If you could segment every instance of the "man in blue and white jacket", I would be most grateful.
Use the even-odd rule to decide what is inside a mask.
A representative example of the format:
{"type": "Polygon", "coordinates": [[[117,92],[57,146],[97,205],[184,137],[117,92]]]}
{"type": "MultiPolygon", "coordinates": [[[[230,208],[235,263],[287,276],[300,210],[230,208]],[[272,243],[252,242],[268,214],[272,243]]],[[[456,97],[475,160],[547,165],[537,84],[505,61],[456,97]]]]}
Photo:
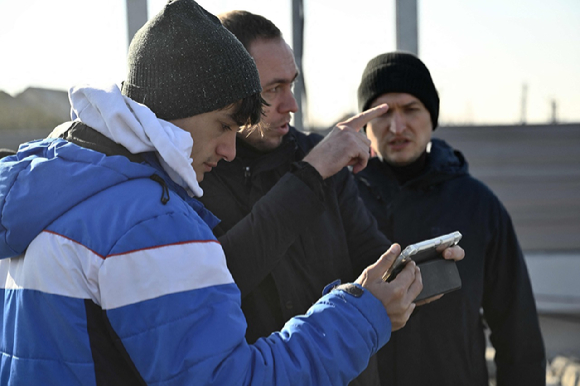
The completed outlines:
{"type": "MultiPolygon", "coordinates": [[[[376,264],[366,269],[355,283],[333,287],[303,316],[292,318],[281,331],[248,346],[244,337],[246,325],[240,306],[240,294],[226,266],[223,250],[210,230],[218,220],[194,198],[202,195],[198,182],[222,159],[230,161],[235,157],[235,135],[240,125],[258,123],[261,111],[260,84],[255,64],[240,43],[211,15],[192,0],[174,0],[140,30],[130,46],[128,76],[121,89],[116,86],[101,88],[77,87],[70,90],[73,122],[62,124],[46,139],[22,144],[16,154],[0,160],[0,291],[4,302],[0,319],[0,385],[182,385],[186,384],[344,385],[364,369],[369,359],[389,338],[391,330],[403,327],[415,306],[412,302],[422,287],[418,270],[412,263],[390,284],[380,279],[401,248],[395,244],[376,264]]],[[[385,111],[382,106],[360,116],[365,121],[385,111]]]]}

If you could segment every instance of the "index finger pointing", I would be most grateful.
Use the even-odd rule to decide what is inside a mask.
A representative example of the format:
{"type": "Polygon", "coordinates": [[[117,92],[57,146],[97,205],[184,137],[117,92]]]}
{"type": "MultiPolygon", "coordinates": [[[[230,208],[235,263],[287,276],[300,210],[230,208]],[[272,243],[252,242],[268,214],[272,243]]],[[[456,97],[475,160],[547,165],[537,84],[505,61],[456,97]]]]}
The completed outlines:
{"type": "Polygon", "coordinates": [[[367,110],[350,118],[343,122],[353,129],[358,131],[362,128],[371,120],[383,114],[388,110],[389,107],[386,103],[367,110]]]}

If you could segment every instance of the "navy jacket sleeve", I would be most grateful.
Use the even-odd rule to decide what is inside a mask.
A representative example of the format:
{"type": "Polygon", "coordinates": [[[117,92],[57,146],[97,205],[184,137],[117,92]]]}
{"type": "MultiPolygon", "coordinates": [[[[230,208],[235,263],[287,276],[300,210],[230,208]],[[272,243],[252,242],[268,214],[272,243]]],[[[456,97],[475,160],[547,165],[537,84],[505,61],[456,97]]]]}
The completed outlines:
{"type": "Polygon", "coordinates": [[[495,227],[496,231],[492,236],[487,249],[488,262],[486,268],[485,287],[483,301],[484,316],[491,329],[490,339],[496,351],[495,361],[497,368],[497,381],[499,386],[516,385],[545,385],[545,353],[538,320],[537,313],[527,268],[509,215],[498,199],[495,204],[489,206],[496,212],[490,217],[496,220],[495,227]]]}

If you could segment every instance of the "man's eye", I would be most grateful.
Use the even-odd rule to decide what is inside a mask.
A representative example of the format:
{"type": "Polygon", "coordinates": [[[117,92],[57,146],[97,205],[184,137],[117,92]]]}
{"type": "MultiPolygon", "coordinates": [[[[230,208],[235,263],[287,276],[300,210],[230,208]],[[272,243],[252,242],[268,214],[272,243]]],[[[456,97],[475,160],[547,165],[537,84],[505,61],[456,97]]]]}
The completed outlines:
{"type": "Polygon", "coordinates": [[[222,124],[222,130],[225,131],[231,131],[231,127],[230,126],[226,124],[222,124]]]}

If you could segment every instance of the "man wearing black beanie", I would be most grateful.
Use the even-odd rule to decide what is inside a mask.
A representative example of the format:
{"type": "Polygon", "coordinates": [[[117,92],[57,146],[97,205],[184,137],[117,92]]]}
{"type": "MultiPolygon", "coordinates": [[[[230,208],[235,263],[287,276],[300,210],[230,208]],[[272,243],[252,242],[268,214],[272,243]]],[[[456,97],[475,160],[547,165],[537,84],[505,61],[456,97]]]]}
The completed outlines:
{"type": "Polygon", "coordinates": [[[398,241],[404,246],[443,234],[459,230],[463,236],[460,245],[465,249],[465,259],[457,263],[462,283],[462,289],[447,294],[441,299],[423,307],[411,317],[405,329],[393,333],[391,340],[378,354],[381,385],[488,385],[485,326],[489,326],[491,342],[496,351],[495,357],[497,385],[545,385],[545,353],[528,272],[509,214],[495,195],[485,186],[469,174],[467,162],[460,152],[432,135],[438,123],[439,97],[428,69],[420,59],[410,53],[392,52],[373,58],[364,70],[358,92],[359,107],[361,111],[386,103],[390,106],[387,113],[370,121],[365,129],[376,157],[370,159],[367,168],[355,176],[364,202],[377,219],[380,228],[389,239],[398,241]]]}
{"type": "Polygon", "coordinates": [[[0,322],[0,385],[344,385],[359,374],[373,354],[388,341],[391,331],[404,326],[414,306],[412,302],[422,288],[417,268],[411,265],[389,284],[380,279],[401,249],[396,244],[352,283],[328,285],[322,298],[314,304],[307,315],[290,319],[283,329],[250,345],[245,341],[246,322],[240,306],[240,292],[227,267],[223,249],[210,230],[220,221],[197,200],[203,193],[198,183],[221,159],[234,160],[235,140],[239,126],[258,124],[262,111],[261,84],[255,63],[239,41],[217,19],[192,0],[172,0],[136,34],[129,51],[129,72],[122,87],[74,87],[70,92],[72,121],[57,127],[49,138],[21,145],[17,154],[0,159],[0,294],[3,301],[0,322]]]}

